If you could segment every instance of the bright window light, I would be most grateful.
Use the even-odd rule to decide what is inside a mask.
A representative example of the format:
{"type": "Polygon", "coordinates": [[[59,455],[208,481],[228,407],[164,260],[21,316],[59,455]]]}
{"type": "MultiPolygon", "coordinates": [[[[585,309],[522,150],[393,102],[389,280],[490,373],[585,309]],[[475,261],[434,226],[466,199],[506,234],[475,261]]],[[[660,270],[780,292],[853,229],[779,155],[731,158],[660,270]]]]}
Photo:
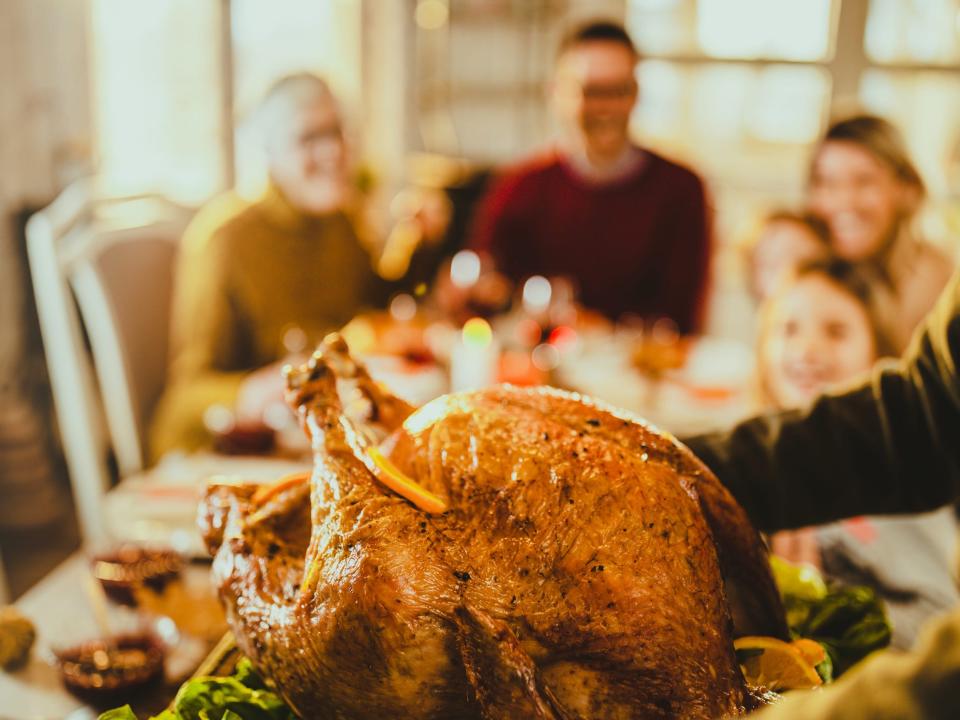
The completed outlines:
{"type": "Polygon", "coordinates": [[[626,14],[626,26],[634,40],[643,53],[655,55],[692,54],[698,51],[695,29],[696,4],[692,0],[631,0],[628,4],[626,14]]]}
{"type": "Polygon", "coordinates": [[[960,62],[960,0],[871,0],[865,36],[865,48],[869,56],[876,61],[886,63],[909,63],[954,64],[960,62]]]}
{"type": "Polygon", "coordinates": [[[935,71],[899,73],[882,70],[869,70],[864,74],[860,88],[860,97],[866,109],[891,119],[905,135],[912,156],[934,195],[949,193],[954,180],[950,163],[955,160],[960,149],[960,76],[935,71]]]}
{"type": "Polygon", "coordinates": [[[632,124],[641,134],[659,137],[667,136],[685,120],[685,101],[683,69],[674,63],[661,60],[646,60],[639,63],[636,74],[640,90],[640,98],[633,113],[632,124]]]}
{"type": "Polygon", "coordinates": [[[220,3],[213,0],[166,0],[162,2],[130,2],[126,0],[91,0],[91,38],[96,142],[102,193],[115,196],[158,192],[186,204],[199,204],[225,186],[222,134],[222,99],[219,73],[220,3]]]}
{"type": "Polygon", "coordinates": [[[256,128],[246,120],[270,84],[284,75],[305,71],[317,73],[329,82],[347,117],[345,124],[349,138],[351,128],[356,128],[355,115],[361,100],[360,3],[347,0],[286,0],[272,3],[261,0],[231,0],[232,37],[234,52],[234,110],[237,121],[235,141],[237,190],[245,196],[254,196],[263,190],[266,180],[266,168],[256,128]]]}
{"type": "Polygon", "coordinates": [[[704,53],[717,58],[763,58],[813,61],[824,58],[829,52],[832,14],[831,0],[697,0],[697,37],[704,53]]]}
{"type": "Polygon", "coordinates": [[[821,132],[830,91],[830,83],[827,73],[815,67],[795,67],[780,65],[765,68],[756,75],[748,105],[754,110],[746,117],[752,136],[763,141],[800,144],[814,143],[821,132]]]}

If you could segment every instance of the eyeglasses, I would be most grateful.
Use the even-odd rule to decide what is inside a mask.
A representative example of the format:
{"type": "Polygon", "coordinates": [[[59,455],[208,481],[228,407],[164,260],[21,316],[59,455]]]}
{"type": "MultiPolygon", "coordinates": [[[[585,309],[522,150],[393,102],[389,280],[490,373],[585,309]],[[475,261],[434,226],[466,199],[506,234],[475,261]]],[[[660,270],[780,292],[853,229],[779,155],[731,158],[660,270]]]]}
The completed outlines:
{"type": "Polygon", "coordinates": [[[633,81],[615,84],[593,84],[581,86],[580,91],[584,100],[591,101],[614,100],[626,100],[632,98],[636,92],[636,85],[633,81]]]}
{"type": "Polygon", "coordinates": [[[342,126],[338,123],[312,128],[300,136],[297,141],[299,146],[304,148],[322,144],[338,143],[342,141],[343,137],[342,126]]]}

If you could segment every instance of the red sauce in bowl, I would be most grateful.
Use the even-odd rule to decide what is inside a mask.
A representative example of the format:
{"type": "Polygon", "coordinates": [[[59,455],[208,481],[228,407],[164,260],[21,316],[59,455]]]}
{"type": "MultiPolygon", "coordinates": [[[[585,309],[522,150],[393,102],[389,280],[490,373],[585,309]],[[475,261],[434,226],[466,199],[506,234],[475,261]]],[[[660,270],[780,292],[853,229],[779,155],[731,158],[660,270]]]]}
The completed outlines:
{"type": "Polygon", "coordinates": [[[76,696],[92,704],[99,705],[125,702],[149,686],[162,680],[164,673],[164,650],[159,640],[152,635],[144,633],[121,635],[106,639],[89,641],[56,653],[65,687],[76,696]]]}
{"type": "Polygon", "coordinates": [[[136,605],[135,590],[138,586],[144,586],[156,592],[162,592],[166,584],[180,576],[183,564],[183,558],[174,551],[149,549],[133,546],[123,546],[112,552],[96,556],[93,560],[93,572],[109,598],[120,604],[132,606],[136,605]]]}

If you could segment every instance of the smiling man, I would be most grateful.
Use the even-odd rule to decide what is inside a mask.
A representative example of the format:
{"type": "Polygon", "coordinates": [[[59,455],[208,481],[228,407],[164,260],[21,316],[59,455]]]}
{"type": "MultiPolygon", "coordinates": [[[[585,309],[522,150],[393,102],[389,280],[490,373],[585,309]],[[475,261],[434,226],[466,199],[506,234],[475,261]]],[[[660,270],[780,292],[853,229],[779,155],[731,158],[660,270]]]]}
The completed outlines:
{"type": "Polygon", "coordinates": [[[575,282],[582,303],[614,319],[625,313],[673,319],[683,333],[699,330],[709,266],[710,248],[709,229],[702,182],[694,173],[631,141],[629,133],[630,116],[639,95],[635,72],[638,55],[624,27],[610,22],[594,22],[574,30],[560,45],[553,84],[552,105],[560,126],[560,138],[551,150],[507,172],[492,189],[479,212],[472,239],[474,247],[492,254],[499,270],[516,281],[533,274],[570,277],[575,282]]]}

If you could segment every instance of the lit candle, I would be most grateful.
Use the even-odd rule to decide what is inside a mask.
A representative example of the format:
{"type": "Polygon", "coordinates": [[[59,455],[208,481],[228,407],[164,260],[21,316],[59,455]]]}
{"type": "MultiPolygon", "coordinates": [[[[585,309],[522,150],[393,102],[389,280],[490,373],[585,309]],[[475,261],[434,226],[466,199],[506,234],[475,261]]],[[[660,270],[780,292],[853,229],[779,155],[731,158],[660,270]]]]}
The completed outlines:
{"type": "Polygon", "coordinates": [[[479,256],[475,252],[468,250],[464,250],[455,254],[451,261],[450,272],[451,281],[457,288],[466,289],[472,287],[479,280],[481,269],[481,264],[479,256]]]}
{"type": "Polygon", "coordinates": [[[536,275],[528,278],[523,287],[522,296],[522,301],[525,311],[532,315],[539,315],[545,312],[548,308],[550,304],[552,295],[552,287],[550,281],[542,276],[536,275]]]}
{"type": "Polygon", "coordinates": [[[392,318],[398,322],[404,323],[412,321],[415,317],[417,312],[417,303],[413,296],[402,292],[394,297],[389,306],[389,312],[392,318]]]}
{"type": "Polygon", "coordinates": [[[496,382],[499,358],[499,346],[494,337],[489,323],[481,318],[472,318],[464,324],[459,341],[454,347],[451,357],[451,386],[454,392],[484,388],[496,382]]]}

